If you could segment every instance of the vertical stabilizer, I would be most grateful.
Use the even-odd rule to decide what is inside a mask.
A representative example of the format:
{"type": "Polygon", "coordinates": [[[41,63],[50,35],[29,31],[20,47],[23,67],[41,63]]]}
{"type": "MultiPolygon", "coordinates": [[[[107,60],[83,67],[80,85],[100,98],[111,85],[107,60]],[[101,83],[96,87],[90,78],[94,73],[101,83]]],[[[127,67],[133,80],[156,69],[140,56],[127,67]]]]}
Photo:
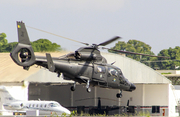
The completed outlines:
{"type": "Polygon", "coordinates": [[[30,42],[28,34],[24,23],[21,21],[22,22],[17,22],[18,35],[18,39],[19,43],[30,45],[31,45],[30,42]]]}
{"type": "Polygon", "coordinates": [[[18,101],[13,97],[12,96],[8,91],[5,86],[0,86],[0,99],[1,103],[8,103],[16,101],[18,101]]]}

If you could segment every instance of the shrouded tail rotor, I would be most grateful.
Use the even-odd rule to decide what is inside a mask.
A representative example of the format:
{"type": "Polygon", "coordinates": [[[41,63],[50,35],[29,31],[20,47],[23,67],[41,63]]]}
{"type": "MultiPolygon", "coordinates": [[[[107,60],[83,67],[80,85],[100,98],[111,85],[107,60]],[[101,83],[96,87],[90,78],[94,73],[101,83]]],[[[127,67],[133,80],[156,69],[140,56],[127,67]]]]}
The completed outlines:
{"type": "Polygon", "coordinates": [[[35,62],[35,57],[34,52],[31,46],[32,45],[27,45],[19,43],[18,45],[17,43],[17,45],[10,54],[11,57],[15,63],[19,65],[24,67],[28,67],[34,64],[35,62]]]}
{"type": "Polygon", "coordinates": [[[23,64],[24,61],[25,62],[29,61],[31,58],[31,53],[27,48],[23,48],[21,49],[20,50],[19,54],[19,58],[23,64]]]}

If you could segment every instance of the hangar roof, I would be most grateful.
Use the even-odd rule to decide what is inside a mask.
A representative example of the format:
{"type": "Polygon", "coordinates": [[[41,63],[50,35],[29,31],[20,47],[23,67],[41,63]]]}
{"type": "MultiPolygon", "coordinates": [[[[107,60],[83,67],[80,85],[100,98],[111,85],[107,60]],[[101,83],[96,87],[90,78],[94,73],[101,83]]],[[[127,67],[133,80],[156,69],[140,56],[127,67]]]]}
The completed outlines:
{"type": "MultiPolygon", "coordinates": [[[[25,70],[21,67],[15,64],[9,55],[9,53],[0,53],[0,83],[3,82],[21,82],[25,80],[25,81],[34,82],[43,82],[41,83],[48,82],[68,82],[61,78],[57,78],[57,74],[55,73],[50,72],[46,69],[38,67],[35,65],[31,67],[30,68],[28,71],[25,70]]],[[[139,62],[121,55],[114,54],[108,53],[102,53],[103,56],[107,59],[108,63],[112,63],[115,62],[115,66],[119,67],[122,71],[124,75],[130,82],[137,83],[156,83],[154,84],[163,83],[171,83],[171,81],[159,73],[147,66],[139,62]]],[[[50,54],[52,55],[50,56],[57,57],[58,57],[67,53],[68,52],[55,52],[50,54]]],[[[45,56],[45,53],[35,53],[35,55],[44,56],[45,56]]]]}
{"type": "MultiPolygon", "coordinates": [[[[31,67],[30,68],[28,71],[24,70],[21,66],[19,66],[16,64],[14,62],[11,58],[9,53],[0,53],[0,83],[9,82],[21,82],[26,78],[34,74],[40,70],[40,68],[35,65],[31,67]]],[[[55,52],[51,54],[54,56],[60,56],[65,53],[67,52],[61,52],[63,53],[58,52],[58,53],[55,52]]],[[[35,53],[35,55],[37,55],[42,56],[46,54],[44,53],[35,53]]]]}
{"type": "Polygon", "coordinates": [[[12,59],[11,58],[9,53],[0,53],[0,82],[20,82],[24,80],[24,78],[25,78],[34,73],[38,71],[40,69],[35,69],[35,67],[31,67],[33,68],[28,71],[24,70],[23,69],[23,68],[14,63],[12,59]]]}

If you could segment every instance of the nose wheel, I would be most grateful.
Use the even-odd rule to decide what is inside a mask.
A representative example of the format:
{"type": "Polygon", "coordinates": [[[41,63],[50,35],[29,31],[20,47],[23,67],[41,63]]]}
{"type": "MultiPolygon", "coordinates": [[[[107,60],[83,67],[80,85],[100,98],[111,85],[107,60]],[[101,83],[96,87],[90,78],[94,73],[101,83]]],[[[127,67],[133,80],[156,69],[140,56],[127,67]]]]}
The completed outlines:
{"type": "Polygon", "coordinates": [[[91,92],[91,88],[89,87],[86,89],[89,94],[91,92]]]}
{"type": "Polygon", "coordinates": [[[73,86],[71,86],[71,91],[75,91],[75,87],[73,86]]]}
{"type": "Polygon", "coordinates": [[[89,81],[88,79],[86,86],[87,89],[86,89],[89,94],[91,92],[91,88],[89,86],[89,81]]]}

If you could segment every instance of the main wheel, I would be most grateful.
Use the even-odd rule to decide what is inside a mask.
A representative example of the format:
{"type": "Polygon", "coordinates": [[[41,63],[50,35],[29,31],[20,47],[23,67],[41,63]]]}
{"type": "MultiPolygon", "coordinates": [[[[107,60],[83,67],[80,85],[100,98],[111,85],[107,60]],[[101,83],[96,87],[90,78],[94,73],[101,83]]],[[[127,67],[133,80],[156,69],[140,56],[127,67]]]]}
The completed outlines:
{"type": "Polygon", "coordinates": [[[88,94],[89,93],[91,92],[91,88],[89,86],[87,89],[88,94]]]}
{"type": "Polygon", "coordinates": [[[116,96],[117,98],[121,98],[122,97],[122,93],[117,93],[116,96]]]}
{"type": "Polygon", "coordinates": [[[71,86],[71,91],[75,91],[75,87],[73,86],[71,86]]]}

